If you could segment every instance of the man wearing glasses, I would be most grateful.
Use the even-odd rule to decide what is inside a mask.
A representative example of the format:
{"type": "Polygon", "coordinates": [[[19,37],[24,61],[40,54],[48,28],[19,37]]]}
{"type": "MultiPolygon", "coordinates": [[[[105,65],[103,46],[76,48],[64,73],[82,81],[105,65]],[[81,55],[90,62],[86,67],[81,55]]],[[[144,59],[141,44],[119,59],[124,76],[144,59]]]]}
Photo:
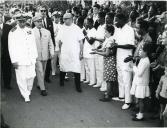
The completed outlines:
{"type": "MultiPolygon", "coordinates": [[[[50,19],[47,13],[46,7],[45,6],[41,6],[40,8],[40,12],[42,16],[42,23],[44,28],[50,31],[53,44],[55,46],[54,31],[53,27],[53,23],[51,19],[51,17],[50,19]]],[[[45,81],[49,83],[51,82],[50,78],[48,77],[50,77],[51,67],[51,60],[50,58],[47,62],[45,76],[45,81]]]]}
{"type": "Polygon", "coordinates": [[[73,24],[73,18],[71,13],[65,13],[63,17],[64,25],[63,25],[58,33],[57,38],[59,42],[60,48],[60,82],[60,86],[63,86],[64,84],[65,73],[67,72],[71,72],[74,73],[75,79],[75,83],[77,92],[82,92],[80,84],[80,80],[81,64],[81,59],[83,59],[83,42],[84,36],[81,30],[77,25],[73,24]]]}
{"type": "Polygon", "coordinates": [[[34,78],[36,76],[35,69],[35,65],[37,57],[38,56],[36,44],[34,34],[31,28],[27,27],[26,24],[26,16],[23,14],[19,14],[15,16],[17,21],[17,26],[12,29],[9,34],[8,39],[9,45],[8,43],[9,52],[12,64],[15,69],[17,82],[18,86],[22,96],[25,100],[25,102],[29,102],[30,100],[31,91],[33,86],[34,78]]]}

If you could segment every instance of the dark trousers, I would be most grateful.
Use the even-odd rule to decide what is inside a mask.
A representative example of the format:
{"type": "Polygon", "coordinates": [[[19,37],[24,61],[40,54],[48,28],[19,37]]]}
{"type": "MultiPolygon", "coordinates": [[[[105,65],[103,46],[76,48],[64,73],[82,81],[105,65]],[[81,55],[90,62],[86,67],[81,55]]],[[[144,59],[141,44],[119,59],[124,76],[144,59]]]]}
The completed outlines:
{"type": "Polygon", "coordinates": [[[51,70],[51,60],[50,58],[47,62],[45,74],[45,80],[48,80],[50,76],[51,70]]]}
{"type": "Polygon", "coordinates": [[[11,82],[11,78],[12,74],[11,67],[12,67],[10,59],[9,59],[6,57],[7,58],[3,57],[2,56],[1,65],[1,72],[2,70],[1,78],[1,84],[3,82],[4,83],[4,87],[6,88],[10,87],[11,82]]]}
{"type": "Polygon", "coordinates": [[[158,113],[160,106],[159,105],[159,101],[156,97],[156,93],[155,92],[158,86],[161,76],[164,75],[164,69],[160,69],[162,68],[158,69],[155,71],[151,71],[151,75],[153,79],[153,81],[150,87],[151,95],[151,108],[155,110],[153,111],[157,111],[158,113]]]}
{"type": "MultiPolygon", "coordinates": [[[[80,90],[81,89],[80,80],[80,73],[74,73],[75,81],[76,90],[80,90]]],[[[60,72],[60,85],[63,86],[64,85],[64,81],[66,73],[61,71],[60,72]]]]}

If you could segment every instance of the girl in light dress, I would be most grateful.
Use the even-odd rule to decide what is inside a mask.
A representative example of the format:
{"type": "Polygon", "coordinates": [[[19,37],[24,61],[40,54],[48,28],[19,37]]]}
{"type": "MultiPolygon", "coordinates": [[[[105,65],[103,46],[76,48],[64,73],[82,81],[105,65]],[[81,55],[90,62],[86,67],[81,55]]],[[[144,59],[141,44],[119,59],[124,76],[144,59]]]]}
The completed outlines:
{"type": "Polygon", "coordinates": [[[144,116],[143,114],[144,112],[144,100],[145,98],[150,96],[149,84],[150,70],[150,61],[148,57],[149,50],[149,46],[148,44],[144,44],[142,49],[139,51],[139,55],[141,59],[140,60],[138,65],[133,66],[133,70],[135,74],[134,73],[134,77],[131,90],[130,92],[132,96],[133,95],[137,98],[139,107],[139,114],[138,112],[132,120],[134,121],[138,121],[143,120],[144,116]]]}

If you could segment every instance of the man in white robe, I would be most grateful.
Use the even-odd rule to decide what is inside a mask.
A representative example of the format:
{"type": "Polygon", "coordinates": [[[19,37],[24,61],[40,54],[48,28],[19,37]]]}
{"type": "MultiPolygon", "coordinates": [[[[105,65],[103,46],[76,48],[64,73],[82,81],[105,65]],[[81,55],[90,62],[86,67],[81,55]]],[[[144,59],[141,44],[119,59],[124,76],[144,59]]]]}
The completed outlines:
{"type": "Polygon", "coordinates": [[[33,86],[34,77],[36,76],[35,70],[35,66],[37,55],[37,51],[35,39],[32,29],[28,27],[26,27],[26,16],[23,14],[18,14],[16,17],[17,22],[17,26],[12,29],[9,34],[8,41],[9,39],[9,45],[8,45],[11,61],[15,69],[17,82],[21,94],[25,100],[25,102],[29,102],[30,100],[31,91],[33,86]]]}
{"type": "Polygon", "coordinates": [[[62,86],[64,85],[64,81],[65,73],[68,72],[73,72],[75,77],[75,81],[76,89],[78,92],[82,92],[80,84],[80,80],[81,64],[81,59],[83,59],[83,42],[84,36],[81,30],[77,25],[73,24],[73,18],[71,13],[67,13],[63,15],[64,24],[59,32],[57,36],[58,41],[59,39],[60,49],[60,86],[62,86]]]}

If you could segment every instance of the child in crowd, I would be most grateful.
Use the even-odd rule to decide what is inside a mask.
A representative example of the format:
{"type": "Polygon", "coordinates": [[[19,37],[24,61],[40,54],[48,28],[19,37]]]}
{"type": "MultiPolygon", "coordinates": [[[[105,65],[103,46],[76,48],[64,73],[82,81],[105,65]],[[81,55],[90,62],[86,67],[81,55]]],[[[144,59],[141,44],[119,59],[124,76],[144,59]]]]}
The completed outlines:
{"type": "Polygon", "coordinates": [[[149,50],[149,46],[148,44],[144,44],[142,49],[139,51],[139,55],[141,59],[140,60],[138,65],[137,66],[133,66],[134,74],[135,72],[134,77],[131,90],[130,93],[136,97],[138,101],[139,107],[139,114],[138,112],[132,120],[134,121],[138,121],[143,120],[144,116],[143,114],[144,112],[144,100],[145,98],[150,96],[149,84],[150,70],[150,61],[148,57],[149,50]]]}
{"type": "Polygon", "coordinates": [[[115,42],[112,36],[113,36],[115,28],[111,25],[106,25],[105,30],[105,38],[106,38],[104,43],[103,44],[102,48],[98,50],[97,49],[94,51],[90,53],[93,54],[98,54],[104,56],[104,80],[106,81],[107,85],[107,92],[105,92],[105,94],[104,98],[103,98],[99,100],[105,102],[110,101],[110,97],[108,96],[112,95],[109,93],[113,93],[112,90],[113,86],[116,86],[117,75],[116,72],[116,51],[111,47],[115,46],[115,42]]]}
{"type": "Polygon", "coordinates": [[[160,106],[160,120],[164,119],[161,117],[163,117],[163,113],[165,109],[167,102],[167,67],[165,67],[165,74],[161,77],[158,87],[156,91],[156,96],[159,100],[160,106]]]}

